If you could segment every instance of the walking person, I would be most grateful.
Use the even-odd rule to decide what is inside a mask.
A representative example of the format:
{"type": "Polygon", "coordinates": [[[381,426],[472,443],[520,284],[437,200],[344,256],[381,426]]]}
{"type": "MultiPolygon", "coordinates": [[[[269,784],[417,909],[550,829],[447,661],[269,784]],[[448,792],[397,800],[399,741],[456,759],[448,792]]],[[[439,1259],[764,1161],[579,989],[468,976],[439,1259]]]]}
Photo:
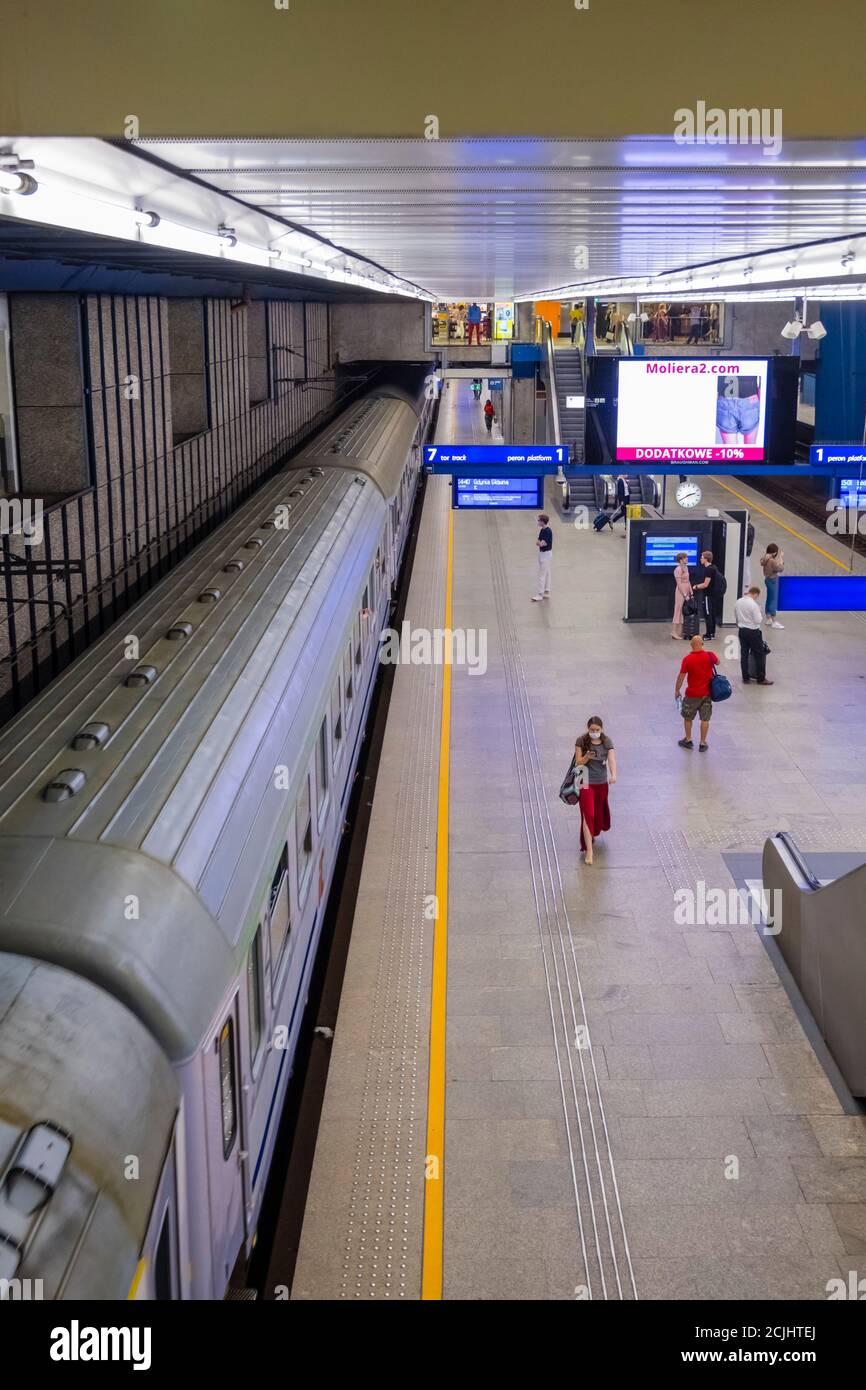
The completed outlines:
{"type": "Polygon", "coordinates": [[[682,699],[680,712],[684,723],[684,737],[678,741],[679,746],[689,750],[693,749],[692,726],[696,715],[700,720],[700,733],[699,752],[708,751],[708,733],[712,710],[710,686],[719,657],[712,651],[704,648],[703,638],[698,635],[691,639],[691,650],[683,659],[675,686],[675,699],[680,703],[680,693],[684,680],[686,684],[685,695],[682,699]]]}
{"type": "Polygon", "coordinates": [[[718,568],[713,562],[713,553],[708,550],[701,553],[699,569],[700,579],[694,586],[695,591],[702,591],[706,629],[705,634],[707,641],[714,638],[723,598],[726,583],[718,568]]]}
{"type": "Polygon", "coordinates": [[[494,421],[495,415],[494,407],[491,399],[488,398],[484,406],[484,413],[485,425],[489,435],[492,431],[492,426],[494,421]]]}
{"type": "Polygon", "coordinates": [[[482,312],[480,307],[474,300],[470,305],[466,316],[467,326],[467,345],[472,345],[473,332],[476,336],[477,346],[481,346],[481,330],[482,312]]]}
{"type": "Polygon", "coordinates": [[[616,509],[609,518],[611,530],[613,530],[614,523],[624,518],[626,514],[626,509],[630,501],[630,483],[627,474],[621,474],[617,476],[615,487],[615,493],[617,505],[616,509]]]}
{"type": "Polygon", "coordinates": [[[671,634],[672,640],[682,640],[683,634],[683,606],[686,601],[693,599],[693,594],[688,565],[688,555],[681,551],[676,557],[677,564],[673,572],[675,583],[675,602],[671,634]]]}
{"type": "Polygon", "coordinates": [[[608,794],[609,785],[616,784],[617,769],[613,742],[604,731],[602,718],[593,714],[587,722],[586,732],[577,739],[575,747],[575,766],[584,766],[587,771],[587,783],[580,789],[579,800],[581,815],[580,847],[584,854],[584,861],[588,866],[593,864],[593,842],[595,837],[611,828],[608,794]]]}
{"type": "Polygon", "coordinates": [[[784,570],[784,553],[776,543],[769,543],[759,562],[764,576],[766,593],[766,620],[771,628],[782,630],[784,626],[777,620],[778,602],[779,576],[784,570]]]}
{"type": "Polygon", "coordinates": [[[756,682],[760,685],[771,685],[775,682],[766,679],[766,650],[762,630],[762,614],[757,601],[761,591],[757,585],[753,585],[736,601],[735,612],[740,648],[741,672],[744,685],[750,683],[751,677],[749,665],[750,655],[754,656],[756,682]]]}
{"type": "Polygon", "coordinates": [[[536,541],[537,553],[537,591],[532,600],[538,602],[550,596],[550,579],[552,555],[553,534],[549,524],[549,516],[543,513],[538,516],[539,533],[536,541]]]}

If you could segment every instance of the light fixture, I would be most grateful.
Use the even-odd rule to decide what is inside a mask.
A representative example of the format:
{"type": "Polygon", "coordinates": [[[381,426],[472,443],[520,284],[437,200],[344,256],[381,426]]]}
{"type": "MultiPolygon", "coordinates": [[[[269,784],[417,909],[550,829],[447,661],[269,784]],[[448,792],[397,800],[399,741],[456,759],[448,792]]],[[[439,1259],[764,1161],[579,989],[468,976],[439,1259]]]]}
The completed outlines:
{"type": "Polygon", "coordinates": [[[847,270],[851,268],[855,260],[854,254],[849,252],[841,258],[841,265],[843,269],[847,270]]]}
{"type": "Polygon", "coordinates": [[[17,168],[0,166],[0,193],[14,193],[26,195],[36,192],[38,185],[33,177],[17,168]]]}
{"type": "Polygon", "coordinates": [[[229,227],[221,223],[217,229],[217,235],[222,245],[229,248],[234,248],[237,244],[237,237],[233,228],[229,227]]]}
{"type": "Polygon", "coordinates": [[[787,322],[781,331],[781,336],[789,340],[797,339],[804,330],[811,340],[820,340],[827,335],[827,331],[822,323],[818,320],[808,326],[803,323],[799,316],[795,314],[794,318],[787,322]]]}
{"type": "Polygon", "coordinates": [[[158,214],[152,211],[138,209],[134,209],[132,215],[134,220],[139,226],[144,227],[154,228],[159,225],[161,219],[158,214]]]}

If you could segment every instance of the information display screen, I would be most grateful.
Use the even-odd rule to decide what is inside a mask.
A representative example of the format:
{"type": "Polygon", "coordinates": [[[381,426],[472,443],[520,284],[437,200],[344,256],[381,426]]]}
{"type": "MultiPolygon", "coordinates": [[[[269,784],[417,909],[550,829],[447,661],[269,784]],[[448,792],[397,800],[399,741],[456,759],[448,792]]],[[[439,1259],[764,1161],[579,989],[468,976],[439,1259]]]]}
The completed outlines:
{"type": "Polygon", "coordinates": [[[535,477],[511,477],[503,476],[469,477],[455,476],[453,487],[453,504],[454,508],[500,509],[538,508],[541,504],[542,479],[535,477]]]}
{"type": "Polygon", "coordinates": [[[690,567],[697,566],[701,539],[699,535],[693,533],[682,535],[664,535],[651,532],[644,535],[641,556],[641,568],[643,572],[672,571],[676,565],[676,556],[681,553],[686,553],[690,567]]]}
{"type": "Polygon", "coordinates": [[[734,460],[764,462],[769,365],[768,359],[702,359],[682,356],[673,358],[652,357],[624,359],[619,362],[616,444],[616,460],[624,461],[709,463],[734,460]]]}

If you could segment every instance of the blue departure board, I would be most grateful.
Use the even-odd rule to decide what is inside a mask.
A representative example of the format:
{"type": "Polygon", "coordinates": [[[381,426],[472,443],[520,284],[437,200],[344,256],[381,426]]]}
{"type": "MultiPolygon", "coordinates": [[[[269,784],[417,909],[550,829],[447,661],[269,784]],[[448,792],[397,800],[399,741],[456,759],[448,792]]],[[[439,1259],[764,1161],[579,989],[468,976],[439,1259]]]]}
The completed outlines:
{"type": "Polygon", "coordinates": [[[453,507],[463,509],[520,509],[539,508],[542,500],[542,479],[535,477],[513,477],[494,475],[483,477],[455,475],[453,485],[453,507]]]}

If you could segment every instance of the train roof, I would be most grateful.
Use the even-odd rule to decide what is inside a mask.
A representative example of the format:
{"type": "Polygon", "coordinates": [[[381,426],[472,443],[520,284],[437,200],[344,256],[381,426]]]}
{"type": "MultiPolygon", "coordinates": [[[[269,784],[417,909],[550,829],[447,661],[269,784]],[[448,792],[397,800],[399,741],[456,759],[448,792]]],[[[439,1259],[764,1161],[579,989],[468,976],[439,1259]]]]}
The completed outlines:
{"type": "Polygon", "coordinates": [[[0,948],[54,961],[86,976],[121,998],[148,1023],[174,1060],[189,1054],[233,975],[237,944],[254,906],[249,897],[267,869],[276,825],[284,820],[286,790],[275,787],[274,766],[290,767],[289,795],[311,751],[323,672],[338,661],[384,520],[386,488],[399,483],[416,425],[415,412],[403,400],[380,398],[356,404],[196,549],[0,733],[0,948]],[[139,644],[136,660],[125,659],[125,641],[132,634],[139,644]]]}
{"type": "Polygon", "coordinates": [[[0,952],[0,1278],[43,1279],[43,1298],[103,1299],[116,1297],[118,1279],[131,1283],[150,1218],[151,1206],[170,1141],[179,1103],[176,1078],[156,1042],[126,1008],[91,983],[52,965],[0,952]]]}

